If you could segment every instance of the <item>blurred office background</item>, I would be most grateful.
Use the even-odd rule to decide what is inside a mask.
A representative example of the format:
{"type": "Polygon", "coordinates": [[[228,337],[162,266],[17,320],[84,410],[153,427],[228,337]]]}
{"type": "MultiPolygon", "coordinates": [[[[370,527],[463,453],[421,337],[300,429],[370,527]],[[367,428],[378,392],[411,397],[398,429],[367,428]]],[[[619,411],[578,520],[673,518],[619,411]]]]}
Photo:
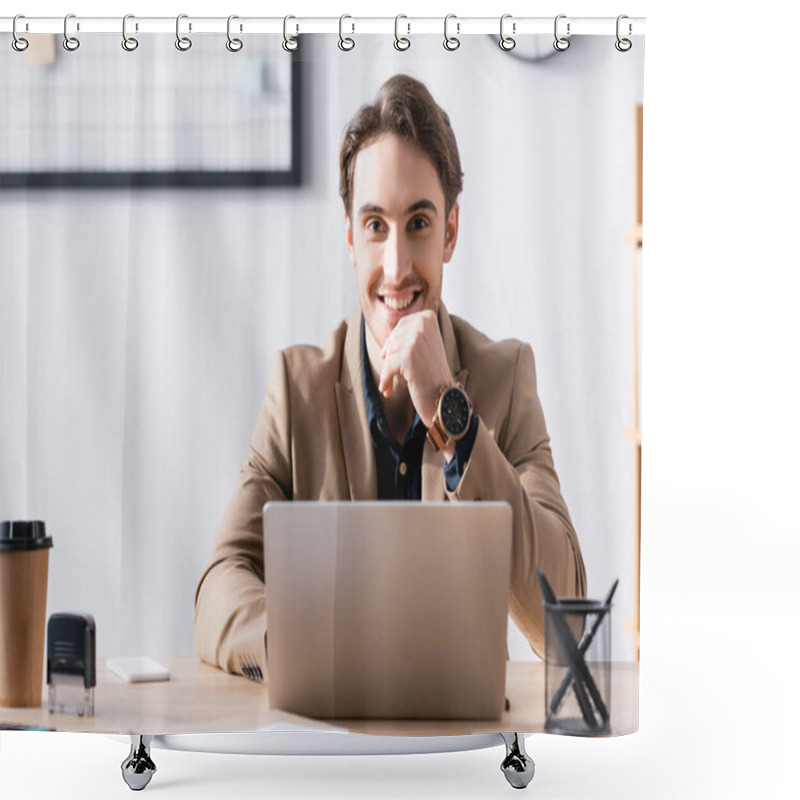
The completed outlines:
{"type": "MultiPolygon", "coordinates": [[[[531,342],[557,470],[583,548],[591,595],[599,597],[620,577],[613,615],[613,657],[634,657],[634,487],[631,442],[625,433],[633,416],[631,249],[625,237],[633,221],[633,108],[642,102],[643,41],[624,55],[614,50],[614,36],[574,38],[568,52],[554,53],[551,38],[521,40],[512,54],[499,50],[496,37],[465,37],[458,52],[445,52],[440,37],[415,37],[410,52],[398,53],[389,37],[358,37],[354,51],[341,53],[335,35],[305,37],[295,58],[301,62],[300,185],[239,187],[3,188],[0,198],[0,518],[44,518],[56,544],[51,554],[48,611],[83,610],[95,614],[99,655],[191,656],[194,592],[264,395],[274,351],[295,342],[322,343],[330,329],[358,305],[355,276],[344,246],[344,215],[338,196],[338,148],[347,119],[396,71],[422,79],[452,118],[465,174],[459,239],[454,258],[445,268],[443,298],[448,308],[495,338],[513,336],[531,342]]],[[[228,53],[221,37],[197,37],[190,52],[177,53],[172,36],[151,36],[132,54],[121,50],[118,37],[86,39],[74,54],[37,42],[41,62],[0,47],[0,105],[3,109],[0,169],[63,172],[115,168],[249,170],[261,159],[284,165],[292,142],[281,119],[289,59],[276,37],[248,38],[241,53],[228,53]],[[186,146],[188,124],[208,127],[200,148],[186,146]],[[258,115],[254,109],[274,92],[276,114],[258,115]]],[[[519,633],[509,631],[511,658],[533,657],[519,633]]]]}

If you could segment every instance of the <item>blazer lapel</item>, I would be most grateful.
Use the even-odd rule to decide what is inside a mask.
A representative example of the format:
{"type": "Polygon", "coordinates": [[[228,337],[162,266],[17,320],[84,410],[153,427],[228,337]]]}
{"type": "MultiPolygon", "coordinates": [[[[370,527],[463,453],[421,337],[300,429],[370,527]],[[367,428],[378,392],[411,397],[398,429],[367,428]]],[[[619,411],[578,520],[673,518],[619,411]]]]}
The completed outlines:
{"type": "Polygon", "coordinates": [[[367,421],[367,413],[363,390],[360,331],[361,325],[361,311],[359,310],[348,319],[339,383],[335,387],[336,404],[345,465],[351,500],[377,500],[377,471],[372,443],[367,421]]]}
{"type": "MultiPolygon", "coordinates": [[[[443,501],[447,499],[446,484],[444,473],[445,458],[444,453],[435,451],[430,441],[426,441],[423,452],[422,467],[422,501],[443,501]]],[[[456,381],[467,390],[468,370],[462,369],[455,335],[450,317],[442,302],[439,311],[439,321],[442,338],[448,363],[456,381]]]]}

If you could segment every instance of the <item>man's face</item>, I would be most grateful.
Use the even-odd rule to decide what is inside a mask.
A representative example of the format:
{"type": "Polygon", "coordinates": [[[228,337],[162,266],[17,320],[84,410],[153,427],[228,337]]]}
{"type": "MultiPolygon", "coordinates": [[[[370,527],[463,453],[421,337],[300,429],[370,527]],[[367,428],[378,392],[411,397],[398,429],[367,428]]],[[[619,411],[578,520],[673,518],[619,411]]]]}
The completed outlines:
{"type": "Polygon", "coordinates": [[[378,347],[382,347],[398,320],[404,316],[426,309],[438,312],[441,296],[443,264],[450,261],[455,246],[458,229],[458,207],[455,203],[446,219],[444,194],[435,166],[422,149],[394,135],[387,134],[360,150],[356,157],[353,180],[351,218],[347,219],[346,231],[348,252],[357,270],[360,302],[368,330],[378,347]]]}

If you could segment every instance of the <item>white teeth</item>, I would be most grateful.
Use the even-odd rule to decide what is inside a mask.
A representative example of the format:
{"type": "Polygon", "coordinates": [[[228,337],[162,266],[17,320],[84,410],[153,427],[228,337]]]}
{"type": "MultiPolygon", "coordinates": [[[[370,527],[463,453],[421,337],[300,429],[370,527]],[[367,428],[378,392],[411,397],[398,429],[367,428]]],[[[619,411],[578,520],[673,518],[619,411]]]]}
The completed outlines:
{"type": "Polygon", "coordinates": [[[385,304],[394,310],[403,310],[409,306],[413,301],[414,295],[412,294],[403,299],[399,299],[387,296],[383,298],[385,304]]]}

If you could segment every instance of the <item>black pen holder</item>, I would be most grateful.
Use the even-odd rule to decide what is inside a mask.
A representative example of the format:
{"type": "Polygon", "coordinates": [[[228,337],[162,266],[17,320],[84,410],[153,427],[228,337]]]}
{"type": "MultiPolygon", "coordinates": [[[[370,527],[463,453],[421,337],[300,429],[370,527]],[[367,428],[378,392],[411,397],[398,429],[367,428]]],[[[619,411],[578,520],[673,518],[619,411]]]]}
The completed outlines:
{"type": "Polygon", "coordinates": [[[581,598],[562,598],[553,603],[545,602],[545,683],[545,730],[553,733],[587,736],[610,734],[611,668],[610,604],[581,598]]]}

